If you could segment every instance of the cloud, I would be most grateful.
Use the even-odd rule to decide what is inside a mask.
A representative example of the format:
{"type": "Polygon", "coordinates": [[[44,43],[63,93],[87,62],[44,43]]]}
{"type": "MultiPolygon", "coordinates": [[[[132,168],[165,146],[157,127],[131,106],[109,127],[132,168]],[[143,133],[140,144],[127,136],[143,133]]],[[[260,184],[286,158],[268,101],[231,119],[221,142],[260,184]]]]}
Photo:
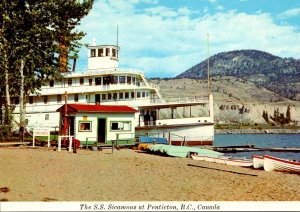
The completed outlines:
{"type": "MultiPolygon", "coordinates": [[[[266,13],[248,14],[235,11],[227,11],[223,10],[214,14],[206,13],[204,14],[186,7],[169,7],[158,5],[156,0],[132,0],[128,1],[114,0],[103,0],[99,1],[95,1],[93,10],[83,21],[80,29],[88,33],[82,42],[91,43],[92,38],[97,38],[97,44],[116,44],[116,27],[119,26],[119,44],[121,48],[120,55],[120,67],[130,67],[143,69],[148,77],[162,76],[163,77],[173,77],[205,59],[207,55],[207,47],[206,34],[210,33],[210,49],[211,55],[225,51],[244,49],[254,49],[266,51],[279,56],[288,57],[299,57],[300,53],[300,49],[296,47],[295,43],[299,43],[300,35],[293,26],[287,26],[277,25],[270,14],[266,13]]],[[[80,57],[78,63],[78,67],[84,69],[87,65],[87,50],[83,48],[80,52],[80,57]]]]}
{"type": "Polygon", "coordinates": [[[295,9],[288,10],[280,14],[279,17],[284,19],[287,18],[294,17],[300,15],[300,8],[293,8],[295,9]]]}

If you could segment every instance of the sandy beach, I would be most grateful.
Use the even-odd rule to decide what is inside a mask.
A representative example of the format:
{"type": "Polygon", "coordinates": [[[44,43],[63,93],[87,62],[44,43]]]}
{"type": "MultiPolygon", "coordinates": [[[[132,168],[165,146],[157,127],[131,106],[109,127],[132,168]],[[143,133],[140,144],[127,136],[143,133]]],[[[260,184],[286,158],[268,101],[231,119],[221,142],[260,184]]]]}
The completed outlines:
{"type": "Polygon", "coordinates": [[[64,150],[59,152],[46,148],[39,147],[35,149],[28,147],[6,147],[0,149],[0,158],[1,162],[0,171],[0,185],[1,189],[0,196],[1,201],[300,201],[300,175],[271,172],[211,163],[203,161],[194,161],[188,158],[177,158],[167,157],[150,154],[136,150],[127,149],[115,150],[112,155],[111,149],[105,149],[98,151],[79,149],[76,154],[64,150]]]}

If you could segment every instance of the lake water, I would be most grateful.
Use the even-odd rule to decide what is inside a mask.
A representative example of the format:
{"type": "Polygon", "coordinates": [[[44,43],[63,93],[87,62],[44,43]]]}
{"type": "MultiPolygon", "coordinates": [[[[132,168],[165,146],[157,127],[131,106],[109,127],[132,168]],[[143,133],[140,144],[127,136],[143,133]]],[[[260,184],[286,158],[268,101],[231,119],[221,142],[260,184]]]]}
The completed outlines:
{"type": "MultiPolygon", "coordinates": [[[[295,147],[300,148],[300,134],[219,134],[215,136],[215,140],[213,146],[223,146],[244,145],[251,144],[258,148],[289,147],[295,147]]],[[[227,153],[224,155],[230,155],[240,157],[245,157],[250,158],[254,155],[271,155],[277,157],[296,160],[300,161],[300,153],[286,152],[281,152],[259,151],[254,151],[256,152],[251,151],[251,152],[227,153]]]]}

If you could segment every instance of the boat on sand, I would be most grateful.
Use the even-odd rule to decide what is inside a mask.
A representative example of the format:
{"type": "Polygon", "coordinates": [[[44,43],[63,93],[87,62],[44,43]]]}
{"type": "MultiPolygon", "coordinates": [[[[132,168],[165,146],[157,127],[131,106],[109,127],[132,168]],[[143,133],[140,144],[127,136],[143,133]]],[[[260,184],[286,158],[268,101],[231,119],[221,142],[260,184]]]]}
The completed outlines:
{"type": "Polygon", "coordinates": [[[203,160],[205,161],[219,163],[229,165],[238,166],[249,167],[253,166],[253,161],[249,159],[245,158],[234,157],[218,156],[217,157],[211,156],[200,155],[195,154],[190,156],[193,158],[191,159],[196,160],[203,160]]]}
{"type": "Polygon", "coordinates": [[[264,164],[264,157],[262,156],[256,155],[251,156],[253,157],[253,167],[256,169],[263,168],[264,164]]]}
{"type": "Polygon", "coordinates": [[[216,157],[219,156],[223,155],[223,153],[221,153],[211,150],[198,147],[179,146],[170,145],[156,144],[154,145],[148,145],[148,150],[151,152],[163,154],[165,154],[169,156],[178,157],[188,157],[191,151],[192,152],[197,154],[206,155],[211,155],[216,157]]]}
{"type": "Polygon", "coordinates": [[[284,172],[295,173],[300,174],[300,163],[299,161],[295,161],[279,158],[267,155],[264,155],[264,170],[267,171],[277,171],[284,172]]]}

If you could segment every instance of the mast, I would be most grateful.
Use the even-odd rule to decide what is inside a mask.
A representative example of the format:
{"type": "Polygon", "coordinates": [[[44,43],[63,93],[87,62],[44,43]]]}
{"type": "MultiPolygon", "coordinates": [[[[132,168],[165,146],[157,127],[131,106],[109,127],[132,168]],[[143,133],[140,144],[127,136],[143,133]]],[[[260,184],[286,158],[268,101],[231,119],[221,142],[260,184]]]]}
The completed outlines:
{"type": "Polygon", "coordinates": [[[116,45],[118,48],[118,24],[117,27],[117,34],[116,45]]]}
{"type": "Polygon", "coordinates": [[[210,56],[209,49],[209,33],[207,33],[207,74],[208,90],[208,100],[210,97],[210,65],[209,60],[210,56]]]}

